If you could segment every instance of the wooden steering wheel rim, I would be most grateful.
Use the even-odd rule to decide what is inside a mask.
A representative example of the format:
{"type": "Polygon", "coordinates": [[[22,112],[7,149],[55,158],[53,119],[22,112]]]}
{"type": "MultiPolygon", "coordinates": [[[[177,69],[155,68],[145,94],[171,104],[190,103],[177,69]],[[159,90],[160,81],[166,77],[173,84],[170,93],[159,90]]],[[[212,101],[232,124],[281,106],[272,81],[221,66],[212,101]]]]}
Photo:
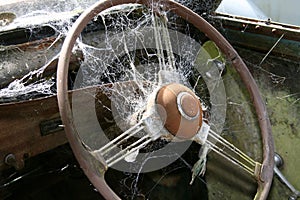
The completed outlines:
{"type": "Polygon", "coordinates": [[[120,199],[106,183],[104,179],[104,173],[100,174],[92,167],[87,158],[87,154],[76,136],[76,131],[73,124],[72,115],[68,94],[68,87],[67,80],[70,56],[76,40],[86,25],[97,15],[101,12],[109,8],[117,5],[135,3],[150,6],[154,3],[160,4],[162,9],[169,10],[188,21],[201,31],[205,33],[208,38],[213,41],[232,63],[232,64],[245,84],[253,102],[258,118],[260,128],[263,147],[263,161],[260,175],[257,180],[258,186],[255,198],[262,200],[267,198],[271,185],[273,177],[274,157],[274,145],[269,118],[266,109],[265,105],[260,95],[259,90],[252,76],[247,67],[241,58],[229,43],[216,29],[200,16],[184,6],[171,0],[104,0],[96,3],[89,8],[85,10],[72,26],[66,38],[62,47],[58,64],[57,75],[57,95],[60,114],[64,125],[66,134],[72,149],[83,170],[91,182],[106,199],[120,199]]]}

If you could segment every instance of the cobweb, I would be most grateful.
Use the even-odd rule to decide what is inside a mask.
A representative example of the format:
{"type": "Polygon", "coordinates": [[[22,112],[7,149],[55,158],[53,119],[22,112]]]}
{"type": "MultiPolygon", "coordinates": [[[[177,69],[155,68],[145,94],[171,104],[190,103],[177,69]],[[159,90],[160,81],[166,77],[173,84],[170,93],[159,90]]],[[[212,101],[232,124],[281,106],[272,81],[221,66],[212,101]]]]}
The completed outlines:
{"type": "MultiPolygon", "coordinates": [[[[235,71],[230,66],[230,62],[211,44],[204,34],[195,29],[192,25],[168,11],[162,11],[158,14],[140,5],[128,5],[121,7],[116,7],[97,16],[89,24],[78,39],[73,50],[73,55],[79,55],[80,59],[73,63],[69,75],[69,88],[79,90],[96,86],[101,88],[101,94],[105,95],[105,99],[92,92],[83,91],[87,98],[91,99],[93,106],[101,112],[96,114],[96,121],[105,135],[111,140],[138,122],[146,109],[149,96],[163,84],[174,82],[183,84],[195,92],[200,99],[206,111],[206,119],[214,122],[210,125],[237,146],[245,151],[256,160],[261,160],[261,146],[259,132],[256,119],[253,113],[252,103],[235,71]],[[218,95],[222,100],[214,100],[216,89],[222,83],[226,89],[226,94],[218,95]],[[213,111],[221,106],[223,110],[212,116],[213,111]],[[206,77],[210,77],[216,84],[211,85],[206,77]],[[202,68],[213,68],[213,71],[201,71],[202,68]],[[200,65],[196,62],[197,58],[201,61],[200,65]],[[225,100],[227,105],[219,103],[225,100]],[[244,143],[240,138],[247,139],[244,143]]],[[[53,38],[45,48],[29,48],[15,44],[1,45],[1,69],[11,65],[11,69],[22,66],[22,70],[14,75],[9,74],[10,82],[1,84],[0,96],[1,102],[12,102],[56,95],[55,74],[49,72],[57,60],[62,41],[75,19],[67,11],[80,11],[91,5],[92,1],[80,2],[74,1],[67,3],[63,1],[59,4],[52,2],[48,9],[35,7],[36,11],[29,11],[22,7],[17,22],[9,26],[26,26],[32,36],[40,34],[35,25],[31,25],[30,19],[40,16],[54,16],[58,13],[65,12],[64,18],[46,22],[43,26],[54,32],[46,37],[53,38]]],[[[207,198],[207,187],[215,190],[216,198],[223,195],[224,191],[208,186],[204,177],[199,177],[193,186],[189,186],[193,164],[197,161],[200,145],[193,143],[189,151],[182,155],[172,152],[168,152],[159,156],[150,153],[156,150],[165,147],[170,141],[160,140],[149,144],[141,151],[149,153],[143,158],[145,164],[150,160],[162,158],[171,160],[175,158],[176,162],[155,172],[145,173],[138,172],[143,170],[144,165],[128,165],[138,173],[122,172],[112,169],[107,172],[107,182],[112,185],[117,193],[126,199],[155,199],[162,198],[178,199],[199,197],[197,188],[201,188],[203,200],[207,198]]],[[[275,89],[282,88],[286,92],[275,94],[275,98],[269,93],[264,93],[266,98],[271,101],[276,99],[289,101],[289,106],[299,108],[299,88],[295,86],[288,91],[286,89],[287,82],[298,81],[294,78],[299,72],[299,63],[290,71],[282,72],[277,70],[277,65],[272,62],[275,58],[262,53],[255,54],[242,48],[237,48],[259,82],[262,89],[270,85],[275,89]]],[[[81,122],[76,125],[83,143],[90,149],[95,150],[104,145],[103,141],[93,124],[90,118],[83,119],[84,113],[80,113],[79,119],[75,112],[74,116],[81,122]]],[[[204,16],[208,16],[210,10],[213,6],[211,2],[207,1],[200,6],[194,1],[179,1],[204,16]]],[[[247,192],[253,193],[252,189],[247,188],[247,192]]],[[[83,107],[79,112],[85,112],[83,107]]],[[[218,170],[211,166],[211,170],[218,170]]],[[[3,76],[5,80],[9,77],[3,76]]]]}
{"type": "MultiPolygon", "coordinates": [[[[224,125],[226,112],[226,97],[223,80],[234,81],[232,76],[225,68],[226,60],[215,45],[208,40],[203,33],[199,32],[190,24],[168,11],[161,11],[157,13],[152,10],[139,5],[126,5],[120,12],[120,7],[112,9],[101,14],[93,19],[93,22],[104,29],[98,30],[89,26],[92,32],[84,33],[78,38],[76,46],[83,52],[83,60],[73,85],[75,89],[82,92],[73,96],[72,101],[74,124],[83,143],[93,152],[101,151],[109,141],[104,139],[102,133],[111,140],[125,132],[133,125],[138,125],[146,109],[152,93],[164,85],[170,83],[180,83],[194,91],[200,99],[207,114],[205,117],[219,134],[224,125]],[[83,89],[101,86],[101,95],[83,89]],[[101,113],[110,113],[103,115],[90,112],[96,103],[95,109],[100,108],[101,113]],[[100,128],[93,125],[96,121],[90,120],[93,114],[100,122],[100,128]],[[84,107],[79,99],[84,96],[84,107]],[[103,93],[107,99],[101,98],[103,93]],[[210,47],[212,52],[207,52],[210,47]]],[[[125,157],[125,161],[114,162],[110,160],[126,146],[126,142],[135,143],[128,140],[119,144],[121,150],[116,150],[105,156],[107,163],[113,167],[107,173],[107,181],[115,187],[115,191],[125,199],[147,198],[156,198],[156,192],[168,185],[168,179],[178,179],[177,187],[181,181],[191,189],[199,186],[203,191],[207,190],[204,178],[199,177],[193,186],[188,186],[191,176],[187,176],[183,179],[176,175],[179,171],[186,173],[191,170],[196,160],[200,145],[193,143],[191,150],[183,155],[175,151],[167,151],[157,155],[155,151],[173,145],[173,149],[180,149],[180,143],[171,143],[167,140],[163,140],[147,143],[144,148],[125,157]],[[170,165],[162,168],[156,172],[148,172],[148,164],[154,161],[155,163],[165,160],[172,160],[177,161],[170,165]],[[122,173],[115,170],[126,171],[122,173]]],[[[133,141],[148,135],[147,131],[141,131],[133,141]]],[[[256,124],[252,119],[248,119],[249,124],[256,124]]],[[[191,191],[191,197],[197,195],[191,191]]],[[[251,103],[243,101],[244,104],[251,103]]],[[[184,198],[174,196],[174,198],[184,198]]]]}
{"type": "MultiPolygon", "coordinates": [[[[0,9],[1,15],[0,19],[3,25],[0,26],[0,30],[4,32],[3,38],[1,40],[0,49],[1,67],[0,78],[1,86],[0,97],[1,102],[11,102],[35,98],[41,96],[53,95],[56,93],[55,86],[55,80],[47,75],[43,75],[44,70],[51,67],[49,65],[53,59],[57,59],[62,41],[74,21],[81,12],[97,1],[89,0],[79,1],[75,0],[69,1],[61,1],[53,0],[43,3],[33,0],[28,0],[21,3],[9,2],[3,4],[0,9]],[[11,30],[19,29],[21,27],[18,35],[7,38],[11,30]],[[20,41],[13,38],[21,37],[20,41]]],[[[212,2],[207,2],[205,6],[200,6],[207,9],[212,6],[212,2]]],[[[182,1],[185,5],[190,6],[193,4],[189,1],[182,1]]],[[[200,12],[199,7],[195,7],[196,11],[200,12]]],[[[205,11],[201,9],[201,14],[205,11]]]]}
{"type": "Polygon", "coordinates": [[[55,69],[63,39],[74,21],[83,10],[87,8],[95,2],[95,0],[77,1],[62,1],[52,0],[42,3],[39,1],[30,0],[19,2],[3,2],[0,8],[1,16],[0,21],[3,22],[0,28],[1,33],[0,54],[1,63],[0,66],[0,102],[5,103],[27,100],[56,94],[55,75],[55,69]]]}
{"type": "MultiPolygon", "coordinates": [[[[93,23],[89,24],[74,48],[74,54],[81,51],[83,57],[79,64],[80,70],[77,65],[69,75],[70,88],[78,89],[90,86],[108,84],[119,82],[126,82],[134,80],[134,86],[122,85],[106,88],[105,94],[110,95],[110,100],[114,102],[114,108],[101,104],[107,113],[114,109],[118,115],[113,117],[119,121],[118,125],[122,130],[123,120],[128,127],[128,117],[143,110],[147,101],[147,96],[160,84],[159,73],[164,62],[163,70],[173,70],[176,76],[163,75],[167,82],[181,82],[193,89],[197,86],[204,85],[203,81],[199,80],[200,74],[192,74],[194,56],[200,47],[193,47],[188,43],[182,43],[181,51],[171,55],[167,46],[160,52],[161,58],[153,45],[135,50],[136,43],[126,42],[131,35],[143,41],[143,36],[147,31],[144,27],[151,27],[155,18],[160,27],[169,28],[190,35],[192,27],[176,25],[177,17],[170,15],[170,22],[167,26],[162,21],[166,20],[167,13],[163,13],[162,20],[144,7],[133,5],[127,6],[108,11],[96,17],[93,23]],[[121,47],[122,52],[112,52],[119,49],[121,47]],[[131,68],[133,62],[135,69],[131,68]]],[[[55,73],[51,74],[57,61],[62,41],[75,19],[65,11],[85,9],[84,4],[73,1],[63,6],[50,2],[49,10],[44,5],[41,9],[35,1],[27,7],[14,8],[17,12],[18,17],[13,23],[1,30],[5,31],[19,26],[26,28],[24,41],[28,40],[31,44],[14,41],[5,41],[1,47],[1,68],[6,70],[2,76],[0,98],[2,103],[9,103],[34,99],[40,97],[45,97],[56,94],[55,73]],[[62,11],[66,12],[62,16],[63,20],[56,15],[62,11]],[[40,23],[44,25],[40,28],[40,23]]],[[[138,188],[139,181],[145,175],[125,174],[125,178],[121,178],[121,187],[125,190],[120,192],[127,198],[134,198],[142,194],[138,188]],[[125,180],[133,180],[127,191],[128,184],[125,180]]],[[[190,170],[192,165],[184,161],[174,164],[175,168],[170,167],[162,170],[161,178],[152,180],[154,184],[145,195],[150,197],[152,192],[165,176],[178,169],[186,169],[190,170]]],[[[207,88],[202,90],[197,90],[198,94],[203,93],[203,102],[210,106],[207,88]]],[[[166,142],[160,141],[145,148],[150,150],[162,148],[166,142]]],[[[164,159],[181,157],[171,152],[167,155],[161,155],[164,159]]],[[[98,147],[101,143],[96,144],[85,141],[92,149],[98,147]]],[[[116,134],[116,129],[108,128],[107,134],[116,134]]],[[[147,39],[154,41],[154,35],[147,39]]],[[[100,140],[92,137],[91,140],[95,141],[100,140]]],[[[193,187],[200,186],[196,182],[193,187]]],[[[146,159],[151,160],[151,155],[146,159]]]]}

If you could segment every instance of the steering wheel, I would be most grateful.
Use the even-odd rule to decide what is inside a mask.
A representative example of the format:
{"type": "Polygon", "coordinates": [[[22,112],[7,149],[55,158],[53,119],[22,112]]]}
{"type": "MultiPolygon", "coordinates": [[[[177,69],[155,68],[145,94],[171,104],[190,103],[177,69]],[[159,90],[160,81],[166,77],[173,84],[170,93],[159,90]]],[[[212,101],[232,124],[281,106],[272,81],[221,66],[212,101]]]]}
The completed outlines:
{"type": "MultiPolygon", "coordinates": [[[[186,140],[196,141],[209,149],[216,150],[214,144],[208,142],[208,138],[211,135],[215,137],[217,141],[221,141],[226,144],[240,156],[249,160],[253,166],[254,170],[248,170],[256,180],[258,184],[257,192],[254,199],[266,199],[268,195],[273,178],[274,154],[274,145],[271,131],[271,127],[265,105],[259,93],[258,87],[245,64],[237,53],[224,37],[212,26],[200,16],[184,6],[171,0],[106,0],[98,2],[83,12],[73,25],[68,34],[64,42],[60,55],[57,72],[57,95],[60,114],[64,125],[66,134],[72,149],[80,165],[88,178],[101,194],[107,199],[120,199],[117,195],[107,184],[104,178],[105,171],[114,164],[129,155],[117,154],[109,158],[104,158],[103,151],[110,151],[112,143],[106,145],[101,149],[92,153],[83,144],[78,135],[73,118],[68,91],[68,75],[70,56],[73,48],[78,37],[89,22],[101,12],[114,6],[125,4],[141,4],[153,9],[153,5],[159,5],[159,9],[170,11],[181,17],[205,34],[209,39],[213,41],[226,57],[231,62],[247,89],[250,95],[254,105],[259,124],[262,142],[263,158],[261,163],[255,162],[224,139],[210,130],[209,123],[204,120],[204,112],[201,101],[192,90],[182,84],[177,82],[167,81],[156,90],[152,92],[151,97],[148,101],[146,110],[143,115],[142,120],[126,131],[118,137],[114,139],[114,143],[118,143],[119,137],[124,137],[140,131],[139,126],[143,125],[151,138],[141,140],[139,144],[131,144],[137,148],[129,152],[132,153],[144,146],[149,142],[161,137],[176,138],[181,141],[186,140]],[[158,122],[159,132],[154,128],[158,122]],[[163,107],[162,111],[157,106],[163,107]],[[156,121],[157,117],[161,120],[156,121]]],[[[200,172],[196,165],[195,172],[195,176],[200,172]]],[[[203,156],[201,162],[203,164],[203,156]]]]}

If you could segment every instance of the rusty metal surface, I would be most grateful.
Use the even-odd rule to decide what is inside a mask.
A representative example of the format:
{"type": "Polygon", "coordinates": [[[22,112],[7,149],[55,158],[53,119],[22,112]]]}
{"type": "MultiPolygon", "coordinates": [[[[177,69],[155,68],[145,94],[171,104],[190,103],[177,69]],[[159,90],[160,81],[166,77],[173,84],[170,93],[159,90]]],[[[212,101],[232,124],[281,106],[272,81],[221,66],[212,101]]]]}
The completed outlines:
{"type": "MultiPolygon", "coordinates": [[[[64,129],[61,122],[56,95],[43,98],[15,103],[0,104],[0,171],[10,166],[6,165],[5,160],[11,157],[7,155],[13,155],[17,162],[15,163],[10,162],[15,168],[20,169],[24,166],[24,160],[57,147],[68,142],[64,132],[64,129]]],[[[107,104],[109,107],[109,100],[101,88],[110,87],[110,85],[106,85],[101,87],[96,86],[73,91],[69,91],[68,95],[71,100],[73,93],[87,93],[91,91],[96,92],[98,99],[101,99],[101,103],[107,104]]],[[[96,113],[105,113],[103,106],[96,106],[96,113]]],[[[102,115],[97,118],[103,123],[103,127],[109,126],[105,121],[102,115]]],[[[80,96],[78,100],[83,104],[86,102],[85,96],[80,96]]]]}
{"type": "Polygon", "coordinates": [[[16,158],[16,164],[15,166],[18,170],[24,166],[24,160],[54,148],[67,142],[64,132],[60,130],[44,136],[42,136],[40,129],[40,124],[51,119],[55,119],[59,118],[59,114],[58,109],[56,96],[53,96],[45,98],[17,103],[1,104],[0,107],[0,170],[9,166],[4,163],[6,155],[13,154],[16,158]]]}
{"type": "MultiPolygon", "coordinates": [[[[233,64],[240,75],[249,92],[253,99],[259,121],[263,143],[263,148],[264,156],[262,173],[258,182],[259,185],[257,193],[256,199],[266,199],[273,179],[274,151],[274,147],[270,123],[265,107],[256,84],[249,71],[244,63],[236,52],[220,33],[197,14],[183,6],[173,1],[154,1],[164,6],[164,9],[170,10],[182,17],[191,23],[197,28],[205,33],[210,39],[214,41],[221,50],[233,64]]],[[[88,22],[100,12],[112,6],[129,3],[138,3],[147,5],[150,3],[145,0],[118,0],[114,1],[101,1],[85,11],[74,24],[62,47],[61,56],[59,60],[57,75],[58,91],[58,102],[63,122],[66,126],[66,130],[67,136],[76,157],[87,175],[96,188],[100,191],[105,198],[110,199],[118,199],[118,197],[107,185],[103,185],[95,169],[91,169],[90,163],[83,157],[86,153],[81,144],[78,138],[74,137],[73,133],[75,132],[71,114],[71,110],[67,94],[68,90],[67,85],[67,75],[71,52],[76,40],[88,22]]]]}
{"type": "Polygon", "coordinates": [[[229,15],[224,14],[216,13],[214,17],[215,20],[221,20],[222,22],[222,26],[225,28],[229,28],[241,31],[243,30],[249,32],[262,34],[270,36],[275,36],[279,37],[283,34],[285,34],[285,38],[290,40],[299,41],[300,41],[300,27],[298,26],[291,25],[269,21],[263,21],[241,17],[233,17],[229,15]]]}
{"type": "Polygon", "coordinates": [[[277,23],[273,22],[253,20],[245,18],[239,17],[230,17],[230,16],[217,13],[214,17],[215,21],[222,25],[219,29],[223,34],[229,40],[231,44],[261,52],[267,53],[274,44],[278,41],[277,45],[272,51],[272,55],[278,55],[282,57],[297,61],[299,61],[300,57],[300,52],[298,51],[300,43],[300,27],[284,24],[277,23]]]}

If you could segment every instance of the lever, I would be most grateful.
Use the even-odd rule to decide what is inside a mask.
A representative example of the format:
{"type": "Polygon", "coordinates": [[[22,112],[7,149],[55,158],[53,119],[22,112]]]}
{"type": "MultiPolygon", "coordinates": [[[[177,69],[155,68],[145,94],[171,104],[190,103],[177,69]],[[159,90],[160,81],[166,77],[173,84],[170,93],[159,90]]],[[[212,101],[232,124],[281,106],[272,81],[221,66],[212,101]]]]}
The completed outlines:
{"type": "Polygon", "coordinates": [[[282,182],[283,183],[292,191],[292,195],[290,196],[288,200],[297,200],[298,197],[300,197],[300,192],[297,190],[295,188],[286,178],[281,172],[279,169],[283,164],[283,159],[279,154],[275,153],[274,159],[275,163],[274,170],[275,173],[282,182]]]}

